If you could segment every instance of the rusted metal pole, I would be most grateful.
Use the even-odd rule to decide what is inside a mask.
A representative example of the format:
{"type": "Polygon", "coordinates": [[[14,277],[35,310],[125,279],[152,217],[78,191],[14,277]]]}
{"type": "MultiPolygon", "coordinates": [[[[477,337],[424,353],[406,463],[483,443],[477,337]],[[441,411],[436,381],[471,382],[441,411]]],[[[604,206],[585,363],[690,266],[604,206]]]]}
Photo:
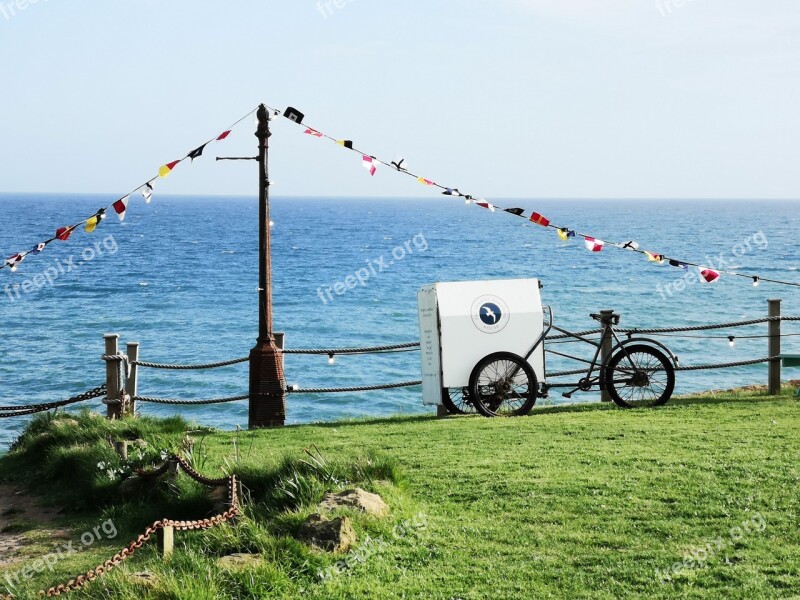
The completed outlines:
{"type": "Polygon", "coordinates": [[[259,272],[259,334],[257,343],[250,353],[249,428],[258,428],[283,426],[285,422],[285,407],[286,389],[283,365],[283,354],[276,344],[273,328],[271,252],[268,158],[269,118],[266,106],[262,104],[257,111],[258,125],[256,135],[259,141],[259,272]]]}
{"type": "MultiPolygon", "coordinates": [[[[768,322],[769,339],[769,357],[776,357],[769,362],[768,381],[768,391],[769,395],[779,395],[781,390],[781,361],[779,357],[781,352],[781,321],[778,319],[768,322]]],[[[768,302],[768,317],[781,317],[781,299],[770,299],[768,302]]]]}
{"type": "MultiPolygon", "coordinates": [[[[612,347],[612,341],[613,339],[609,331],[607,333],[601,342],[601,364],[605,365],[610,358],[612,347]]],[[[601,390],[601,402],[611,402],[612,400],[610,395],[605,386],[603,386],[601,390]]],[[[614,312],[613,310],[601,310],[600,314],[610,319],[614,312]]]]}

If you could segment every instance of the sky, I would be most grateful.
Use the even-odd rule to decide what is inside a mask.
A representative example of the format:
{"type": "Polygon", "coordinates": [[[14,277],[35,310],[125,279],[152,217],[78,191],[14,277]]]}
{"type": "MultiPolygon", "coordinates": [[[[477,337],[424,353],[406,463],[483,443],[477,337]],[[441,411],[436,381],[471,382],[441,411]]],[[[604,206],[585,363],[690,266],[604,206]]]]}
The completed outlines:
{"type": "MultiPolygon", "coordinates": [[[[415,0],[388,2],[377,0],[230,0],[147,0],[104,2],[81,0],[0,0],[0,192],[101,193],[119,197],[153,176],[161,164],[181,157],[263,102],[281,109],[291,105],[306,113],[306,123],[388,160],[402,157],[424,177],[489,198],[615,198],[650,199],[709,198],[800,198],[800,169],[795,165],[800,129],[800,3],[794,0],[415,0]]],[[[357,155],[310,136],[284,119],[274,121],[269,160],[274,194],[285,196],[409,197],[434,193],[387,169],[370,178],[357,155]]],[[[253,163],[214,162],[214,156],[249,156],[255,153],[254,123],[250,117],[223,143],[164,182],[159,191],[175,194],[255,194],[257,177],[253,163]]]]}

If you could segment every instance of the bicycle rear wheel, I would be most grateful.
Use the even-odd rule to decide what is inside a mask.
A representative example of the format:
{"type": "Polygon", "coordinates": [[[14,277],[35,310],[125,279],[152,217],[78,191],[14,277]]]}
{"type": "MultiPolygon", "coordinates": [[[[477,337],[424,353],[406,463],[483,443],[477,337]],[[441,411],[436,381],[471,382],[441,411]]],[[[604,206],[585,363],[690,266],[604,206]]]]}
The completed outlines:
{"type": "Polygon", "coordinates": [[[503,416],[518,416],[527,414],[536,402],[538,384],[535,373],[527,361],[515,354],[506,352],[499,352],[487,356],[480,361],[472,371],[469,388],[472,402],[478,412],[488,417],[503,416]]]}
{"type": "Polygon", "coordinates": [[[623,347],[611,357],[605,371],[605,382],[607,391],[616,404],[624,408],[652,407],[665,404],[671,396],[674,389],[675,379],[674,369],[665,355],[655,348],[642,344],[632,344],[623,347]]]}

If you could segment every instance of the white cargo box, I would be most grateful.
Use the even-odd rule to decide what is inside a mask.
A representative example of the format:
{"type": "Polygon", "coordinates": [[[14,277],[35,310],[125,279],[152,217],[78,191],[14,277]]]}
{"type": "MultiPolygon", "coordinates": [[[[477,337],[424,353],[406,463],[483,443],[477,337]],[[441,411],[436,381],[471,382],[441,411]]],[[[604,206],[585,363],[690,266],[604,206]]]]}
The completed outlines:
{"type": "MultiPolygon", "coordinates": [[[[442,404],[442,389],[468,387],[471,371],[482,358],[495,352],[512,352],[524,358],[544,330],[539,279],[503,280],[439,283],[424,286],[418,293],[418,304],[422,362],[423,404],[428,405],[442,404]]],[[[544,344],[540,344],[528,359],[540,383],[545,381],[544,344]]]]}

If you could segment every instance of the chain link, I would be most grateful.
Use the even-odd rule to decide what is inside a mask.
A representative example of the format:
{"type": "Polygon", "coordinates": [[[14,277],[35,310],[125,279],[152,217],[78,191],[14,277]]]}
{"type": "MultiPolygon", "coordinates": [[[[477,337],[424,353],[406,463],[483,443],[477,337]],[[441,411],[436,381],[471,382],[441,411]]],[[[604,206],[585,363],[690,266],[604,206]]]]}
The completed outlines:
{"type": "MultiPolygon", "coordinates": [[[[190,521],[179,521],[164,519],[155,522],[146,528],[144,532],[113,556],[96,567],[69,581],[39,592],[40,597],[57,597],[84,587],[112,570],[126,560],[130,558],[150,540],[155,533],[166,527],[172,527],[177,531],[199,530],[209,529],[230,521],[241,514],[237,479],[235,475],[221,479],[212,479],[202,476],[181,457],[175,454],[158,469],[147,475],[155,476],[165,473],[171,463],[177,463],[190,477],[203,484],[212,487],[221,487],[227,485],[229,509],[212,517],[190,521]]],[[[13,595],[0,596],[0,600],[16,600],[13,595]]]]}
{"type": "Polygon", "coordinates": [[[0,418],[16,416],[21,416],[27,414],[32,414],[49,410],[85,401],[107,395],[106,383],[100,386],[66,400],[49,403],[31,405],[9,406],[4,406],[0,407],[0,413],[8,412],[13,414],[0,414],[0,418]]]}

